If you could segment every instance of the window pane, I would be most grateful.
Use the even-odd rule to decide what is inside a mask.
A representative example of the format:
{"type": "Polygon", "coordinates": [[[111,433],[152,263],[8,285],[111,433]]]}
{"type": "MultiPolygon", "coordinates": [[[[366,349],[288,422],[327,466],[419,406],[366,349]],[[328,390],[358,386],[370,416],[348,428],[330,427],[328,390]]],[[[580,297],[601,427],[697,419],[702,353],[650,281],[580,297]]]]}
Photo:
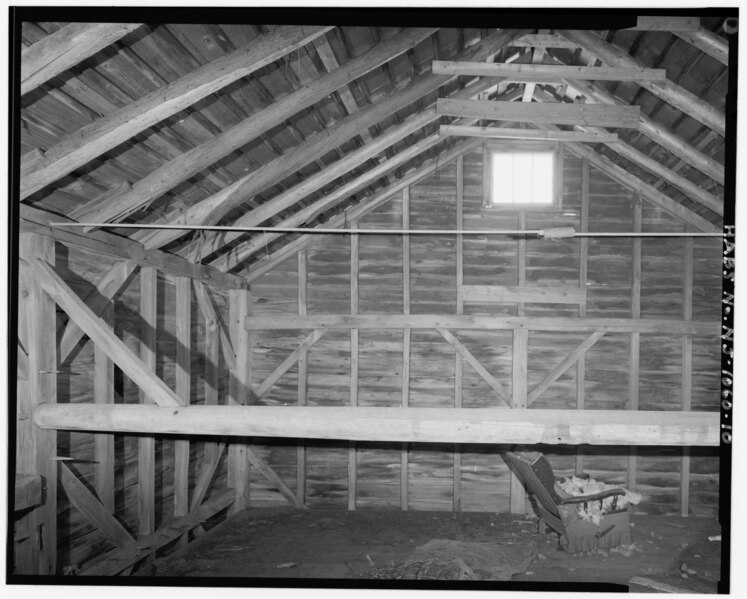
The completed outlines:
{"type": "Polygon", "coordinates": [[[553,200],[553,174],[554,156],[552,152],[497,152],[493,153],[491,158],[492,174],[492,204],[551,204],[553,200]]]}

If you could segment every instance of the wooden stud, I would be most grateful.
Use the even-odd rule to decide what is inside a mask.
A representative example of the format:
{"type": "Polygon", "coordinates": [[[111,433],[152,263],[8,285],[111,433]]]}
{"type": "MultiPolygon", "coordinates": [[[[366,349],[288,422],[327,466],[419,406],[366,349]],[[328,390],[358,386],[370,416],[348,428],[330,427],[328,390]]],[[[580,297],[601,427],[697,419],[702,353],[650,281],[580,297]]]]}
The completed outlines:
{"type": "MultiPolygon", "coordinates": [[[[588,233],[589,227],[590,169],[588,158],[581,158],[581,210],[579,231],[588,233]]],[[[589,240],[586,236],[579,239],[579,288],[583,290],[585,300],[579,304],[578,313],[580,319],[585,318],[587,310],[586,293],[588,274],[589,240]]],[[[580,357],[577,363],[576,384],[576,409],[580,410],[585,409],[585,397],[586,362],[585,355],[580,357]]],[[[584,472],[584,457],[582,447],[576,447],[575,472],[580,475],[584,472]]]]}
{"type": "MultiPolygon", "coordinates": [[[[632,332],[630,339],[629,401],[629,409],[638,411],[639,407],[640,361],[640,332],[632,332]]],[[[640,318],[641,306],[641,238],[633,238],[632,243],[631,305],[631,318],[640,318]]],[[[637,453],[634,448],[630,448],[628,464],[628,486],[629,490],[635,490],[637,481],[637,453]]],[[[642,202],[640,196],[636,193],[633,198],[633,232],[640,232],[642,225],[642,202]]]]}
{"type": "Polygon", "coordinates": [[[41,404],[34,409],[33,420],[40,428],[70,430],[108,430],[112,432],[193,435],[237,435],[255,437],[336,439],[353,441],[394,442],[520,444],[561,444],[693,446],[718,446],[720,439],[718,412],[599,410],[476,408],[467,409],[431,408],[292,406],[214,406],[194,405],[177,408],[148,405],[122,404],[104,405],[88,403],[84,404],[41,404]]]}
{"type": "Polygon", "coordinates": [[[57,438],[56,432],[40,430],[31,422],[31,413],[36,405],[43,402],[56,403],[57,397],[57,350],[55,343],[50,343],[55,337],[56,322],[54,301],[45,293],[31,265],[37,258],[53,264],[55,260],[55,249],[53,240],[35,234],[21,233],[19,241],[20,256],[22,260],[19,272],[19,330],[28,352],[29,377],[27,381],[18,381],[18,415],[16,445],[16,473],[24,475],[41,476],[44,487],[44,503],[31,512],[15,525],[28,536],[16,544],[15,569],[20,574],[56,575],[57,543],[57,463],[52,459],[56,456],[57,438]]]}
{"type": "MultiPolygon", "coordinates": [[[[141,320],[140,343],[140,357],[144,365],[155,374],[157,359],[157,338],[158,316],[157,302],[158,288],[158,271],[152,267],[143,267],[140,271],[140,316],[141,320]]],[[[152,534],[155,529],[155,500],[156,478],[155,453],[155,438],[151,436],[143,436],[138,439],[138,536],[144,536],[152,534]]],[[[144,391],[139,390],[139,401],[143,404],[152,404],[152,400],[144,391]]]]}
{"type": "MultiPolygon", "coordinates": [[[[684,239],[683,266],[683,320],[692,320],[694,284],[694,239],[690,237],[684,239]]],[[[682,370],[681,381],[682,411],[688,411],[692,410],[692,375],[693,353],[693,341],[691,336],[682,336],[682,370]]],[[[690,492],[690,451],[688,447],[682,447],[680,487],[680,513],[683,518],[689,516],[690,492]]]]}
{"type": "Polygon", "coordinates": [[[529,103],[444,99],[438,98],[436,112],[441,115],[481,119],[486,119],[544,124],[550,123],[570,125],[585,125],[605,127],[638,128],[640,112],[640,106],[624,106],[558,103],[529,103]]]}
{"type": "MultiPolygon", "coordinates": [[[[410,239],[409,235],[403,235],[402,240],[403,256],[402,260],[403,274],[403,314],[410,314],[411,302],[411,268],[410,239]]],[[[403,408],[409,407],[410,365],[411,341],[412,330],[406,327],[403,331],[403,357],[402,380],[402,399],[401,404],[403,408]]],[[[400,497],[400,504],[401,510],[406,511],[409,507],[409,447],[406,442],[402,447],[400,459],[401,464],[400,497]]],[[[402,223],[403,229],[410,229],[410,186],[405,186],[402,191],[402,223]]]]}
{"type": "MultiPolygon", "coordinates": [[[[30,171],[22,166],[21,199],[25,198],[159,122],[173,115],[226,86],[295,50],[328,31],[332,27],[300,26],[281,26],[271,32],[258,37],[236,50],[202,66],[178,79],[146,95],[79,130],[47,151],[44,168],[30,171]]],[[[114,201],[97,205],[92,203],[86,206],[85,217],[79,212],[82,221],[94,216],[107,220],[105,215],[121,203],[127,204],[135,187],[114,201]]],[[[52,56],[62,56],[59,48],[53,48],[52,56]]]]}
{"type": "MultiPolygon", "coordinates": [[[[307,312],[308,259],[308,251],[304,249],[298,253],[298,316],[305,316],[307,312]]],[[[306,501],[306,447],[304,441],[299,441],[297,448],[296,495],[298,503],[304,506],[306,501]]],[[[307,403],[308,369],[308,349],[300,355],[298,361],[298,405],[304,407],[307,403]]]]}
{"type": "MultiPolygon", "coordinates": [[[[189,405],[191,401],[191,294],[192,287],[191,281],[185,277],[178,277],[175,284],[176,304],[175,324],[176,354],[176,392],[184,405],[189,405]]],[[[178,518],[186,516],[189,511],[189,481],[190,441],[186,439],[175,439],[174,444],[174,517],[178,518]]],[[[184,546],[189,541],[185,535],[178,541],[177,546],[184,546]]]]}
{"type": "MultiPolygon", "coordinates": [[[[251,393],[252,365],[251,333],[247,326],[247,320],[251,314],[252,298],[251,292],[242,290],[231,290],[229,294],[229,329],[232,345],[236,352],[236,368],[232,370],[229,382],[229,403],[236,405],[247,405],[251,393]]],[[[234,513],[245,509],[249,506],[250,494],[249,462],[247,457],[248,445],[241,440],[232,444],[229,450],[228,475],[228,486],[234,490],[235,498],[230,511],[234,513]]]]}
{"type": "Polygon", "coordinates": [[[219,340],[224,360],[229,368],[236,368],[236,357],[228,334],[222,325],[206,287],[203,281],[193,280],[193,285],[197,302],[206,320],[206,325],[216,330],[219,340]]]}
{"type": "MultiPolygon", "coordinates": [[[[457,234],[456,241],[456,315],[463,315],[464,311],[464,252],[463,235],[457,234]]],[[[457,157],[456,164],[456,230],[462,230],[464,226],[464,155],[457,157]]],[[[454,448],[453,499],[453,511],[460,512],[462,508],[462,447],[456,444],[454,448]]],[[[461,408],[463,401],[463,373],[464,365],[462,356],[456,351],[455,360],[454,393],[454,408],[461,408]]]]}
{"type": "MultiPolygon", "coordinates": [[[[524,329],[518,329],[514,331],[513,338],[512,381],[513,388],[511,406],[512,410],[524,410],[527,406],[527,369],[528,347],[528,331],[524,329]]],[[[526,497],[523,486],[516,476],[512,474],[510,486],[510,513],[524,514],[526,509],[526,497]]]]}
{"type": "MultiPolygon", "coordinates": [[[[350,313],[355,316],[358,312],[359,292],[359,235],[353,233],[350,237],[350,313]]],[[[353,327],[350,331],[350,363],[351,367],[350,384],[350,407],[358,406],[359,362],[359,330],[353,327]]],[[[357,450],[355,444],[351,442],[349,450],[348,473],[348,510],[356,510],[357,482],[357,450]]],[[[356,229],[358,225],[357,219],[350,222],[351,229],[356,229]]]]}
{"type": "MultiPolygon", "coordinates": [[[[96,492],[103,505],[109,513],[115,513],[115,458],[114,435],[103,433],[94,433],[95,484],[96,492]]],[[[94,346],[94,402],[104,404],[114,404],[114,364],[109,358],[98,346],[94,346]]],[[[114,317],[114,305],[110,300],[107,307],[102,311],[101,319],[109,326],[113,327],[114,317]]]]}
{"type": "MultiPolygon", "coordinates": [[[[235,367],[235,355],[228,339],[226,338],[229,347],[227,351],[225,344],[221,345],[221,335],[227,335],[220,325],[218,318],[205,286],[199,281],[192,281],[196,297],[205,322],[205,345],[204,352],[205,360],[204,383],[204,396],[206,405],[219,405],[220,369],[221,346],[223,347],[223,351],[233,357],[233,367],[235,367]]],[[[216,461],[219,451],[218,443],[214,441],[204,443],[204,464],[211,464],[216,461]]],[[[198,493],[195,488],[194,494],[198,493]]],[[[193,499],[191,505],[195,504],[193,499]]]]}

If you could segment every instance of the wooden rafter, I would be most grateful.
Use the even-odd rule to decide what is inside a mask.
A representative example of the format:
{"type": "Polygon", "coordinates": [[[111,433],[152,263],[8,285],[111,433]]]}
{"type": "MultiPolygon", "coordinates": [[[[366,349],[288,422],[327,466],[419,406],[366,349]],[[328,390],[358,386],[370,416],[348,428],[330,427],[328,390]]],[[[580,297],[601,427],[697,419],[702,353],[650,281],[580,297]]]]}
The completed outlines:
{"type": "MultiPolygon", "coordinates": [[[[456,77],[439,76],[427,74],[418,78],[405,87],[364,109],[354,112],[330,127],[310,137],[303,143],[267,164],[258,172],[253,172],[238,180],[228,187],[183,211],[166,215],[159,223],[207,224],[215,222],[232,207],[271,187],[287,176],[288,171],[301,169],[316,157],[326,153],[358,135],[362,135],[370,128],[391,114],[436,91],[456,77]]],[[[482,60],[497,51],[521,32],[510,31],[493,33],[463,55],[482,60]]],[[[184,233],[177,231],[162,231],[157,233],[147,232],[133,236],[147,247],[159,247],[178,238],[184,233]]],[[[235,237],[216,234],[207,236],[202,252],[203,257],[227,243],[235,237]]],[[[368,155],[370,151],[364,147],[361,152],[351,156],[346,156],[330,167],[330,173],[337,169],[349,169],[357,164],[356,156],[368,155]]],[[[480,82],[456,93],[454,97],[470,97],[489,87],[490,82],[480,82]]],[[[256,219],[272,207],[281,205],[279,199],[273,198],[269,207],[261,206],[254,217],[249,213],[238,222],[261,222],[256,219]]],[[[314,180],[318,182],[327,179],[327,175],[318,174],[314,180]]],[[[439,118],[434,111],[427,123],[439,118]]],[[[380,136],[373,143],[382,143],[387,141],[380,136]]],[[[403,133],[408,127],[404,126],[398,130],[403,133]]],[[[265,219],[277,213],[273,211],[265,219]]]]}
{"type": "MultiPolygon", "coordinates": [[[[709,156],[704,154],[685,140],[675,135],[662,125],[641,114],[639,130],[653,141],[720,184],[724,185],[724,166],[709,156]]],[[[623,105],[623,102],[601,87],[591,82],[565,81],[564,83],[570,86],[588,98],[601,103],[623,105]]]]}
{"type": "Polygon", "coordinates": [[[88,336],[121,368],[124,373],[159,405],[168,406],[181,406],[182,402],[166,384],[133,353],[115,334],[113,330],[107,328],[75,292],[70,289],[49,264],[37,258],[32,267],[37,281],[47,294],[58,303],[88,336]]]}
{"type": "MultiPolygon", "coordinates": [[[[206,64],[171,83],[160,88],[79,130],[45,152],[45,159],[41,165],[34,164],[31,170],[22,159],[21,173],[21,200],[38,190],[82,166],[151,126],[186,108],[207,96],[284,56],[328,31],[333,27],[299,26],[282,26],[253,40],[231,53],[206,64]]],[[[97,199],[96,204],[86,205],[72,215],[75,220],[86,219],[93,211],[93,207],[105,203],[97,199]]],[[[106,204],[115,206],[132,195],[133,189],[121,189],[106,204]]]]}
{"type": "Polygon", "coordinates": [[[92,206],[83,218],[96,222],[117,221],[146,205],[167,191],[250,142],[305,108],[314,104],[340,87],[374,69],[418,44],[437,30],[431,28],[405,30],[384,43],[376,46],[364,54],[351,60],[342,67],[279,99],[263,110],[253,114],[233,127],[166,163],[142,179],[134,183],[130,191],[118,197],[116,202],[92,206]]]}
{"type": "Polygon", "coordinates": [[[729,46],[728,41],[712,32],[701,27],[694,31],[673,31],[673,33],[694,47],[710,56],[722,64],[728,67],[729,59],[729,46]]]}
{"type": "Polygon", "coordinates": [[[468,100],[438,99],[436,111],[441,115],[545,124],[550,123],[572,125],[589,125],[594,126],[638,128],[640,106],[589,105],[583,104],[546,104],[468,100]]]}
{"type": "Polygon", "coordinates": [[[81,62],[141,26],[139,23],[71,23],[23,50],[21,54],[21,95],[26,94],[49,80],[81,62]]]}
{"type": "MultiPolygon", "coordinates": [[[[656,96],[722,135],[725,135],[725,114],[700,98],[669,80],[662,82],[639,81],[639,85],[656,96]]],[[[611,66],[629,68],[644,68],[641,64],[621,49],[611,44],[607,43],[591,32],[576,30],[562,30],[558,33],[611,66]]]]}
{"type": "Polygon", "coordinates": [[[618,445],[717,446],[720,440],[718,412],[599,410],[476,408],[471,409],[431,408],[292,406],[189,406],[177,410],[157,406],[74,404],[42,404],[34,410],[34,422],[43,429],[82,430],[101,430],[102,426],[121,433],[165,433],[291,438],[310,438],[361,441],[512,444],[523,443],[618,445]]]}
{"type": "Polygon", "coordinates": [[[606,67],[569,66],[538,64],[495,63],[456,61],[433,61],[432,70],[434,74],[450,75],[493,77],[505,78],[511,81],[534,82],[556,81],[560,79],[572,79],[606,81],[662,81],[666,79],[666,71],[662,69],[657,69],[606,67]]]}

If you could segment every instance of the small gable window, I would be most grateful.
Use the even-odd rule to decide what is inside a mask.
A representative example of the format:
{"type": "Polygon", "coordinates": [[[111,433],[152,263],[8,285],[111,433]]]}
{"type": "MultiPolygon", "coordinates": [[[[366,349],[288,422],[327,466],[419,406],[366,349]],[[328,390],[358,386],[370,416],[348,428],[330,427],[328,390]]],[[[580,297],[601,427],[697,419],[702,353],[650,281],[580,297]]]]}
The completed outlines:
{"type": "Polygon", "coordinates": [[[485,206],[491,208],[532,208],[551,207],[558,204],[560,183],[559,147],[555,144],[497,144],[487,143],[484,152],[484,170],[485,206]]]}

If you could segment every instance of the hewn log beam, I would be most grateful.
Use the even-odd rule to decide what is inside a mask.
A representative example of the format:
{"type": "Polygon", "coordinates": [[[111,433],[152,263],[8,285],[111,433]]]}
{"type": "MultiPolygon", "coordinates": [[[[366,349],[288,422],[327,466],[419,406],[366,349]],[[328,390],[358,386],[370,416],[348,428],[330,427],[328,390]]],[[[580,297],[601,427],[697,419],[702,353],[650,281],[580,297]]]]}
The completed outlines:
{"type": "Polygon", "coordinates": [[[116,221],[123,218],[237,149],[245,145],[305,108],[312,105],[342,86],[378,67],[414,47],[437,30],[432,28],[406,30],[358,57],[353,59],[340,68],[297,90],[279,99],[263,110],[253,114],[237,125],[173,159],[134,184],[129,192],[119,197],[115,203],[93,206],[85,218],[93,222],[116,221]]]}
{"type": "Polygon", "coordinates": [[[584,125],[612,127],[639,128],[640,106],[623,106],[576,104],[546,104],[468,100],[438,99],[436,111],[441,115],[544,124],[549,123],[572,125],[584,125]]]}
{"type": "Polygon", "coordinates": [[[222,272],[206,265],[193,263],[180,256],[154,249],[148,249],[138,242],[102,231],[82,232],[79,227],[72,228],[50,227],[49,222],[73,222],[69,219],[23,204],[20,208],[20,230],[37,233],[65,244],[83,248],[100,254],[133,262],[142,266],[154,266],[164,273],[175,276],[186,276],[192,279],[198,279],[210,285],[228,289],[243,289],[247,287],[247,283],[242,277],[222,272]]]}
{"type": "MultiPolygon", "coordinates": [[[[292,52],[333,28],[331,27],[303,26],[281,26],[271,32],[258,37],[230,53],[206,64],[176,80],[132,102],[110,114],[84,127],[46,151],[43,163],[30,165],[23,160],[21,165],[20,198],[24,198],[73,171],[157,123],[188,107],[209,95],[292,52]]],[[[114,206],[132,196],[133,190],[125,188],[108,202],[98,202],[85,205],[71,216],[76,220],[84,220],[94,213],[97,205],[114,206]]],[[[52,53],[59,56],[59,49],[55,48],[52,53]]]]}
{"type": "Polygon", "coordinates": [[[436,61],[432,63],[432,70],[433,74],[448,75],[494,77],[506,78],[511,81],[532,82],[539,82],[556,81],[563,78],[602,81],[666,81],[666,70],[660,69],[605,67],[569,66],[538,64],[495,63],[463,61],[436,61]]]}
{"type": "Polygon", "coordinates": [[[570,141],[596,143],[603,142],[615,142],[619,140],[617,133],[599,132],[564,131],[507,128],[449,125],[441,125],[438,132],[443,136],[458,136],[491,139],[520,139],[550,141],[570,141]]]}
{"type": "Polygon", "coordinates": [[[260,330],[323,329],[421,329],[425,328],[505,330],[523,329],[541,331],[567,331],[571,332],[590,331],[625,332],[701,335],[719,335],[719,322],[690,321],[654,319],[543,317],[449,315],[436,315],[416,314],[412,315],[378,314],[349,315],[317,314],[302,316],[288,314],[281,319],[271,316],[249,317],[246,321],[247,328],[260,330]]]}
{"type": "Polygon", "coordinates": [[[47,81],[74,66],[138,28],[142,24],[136,23],[71,23],[23,50],[21,54],[21,95],[27,94],[47,81]]]}
{"type": "Polygon", "coordinates": [[[128,376],[155,402],[162,406],[178,406],[182,405],[180,400],[169,387],[130,350],[115,334],[113,330],[107,328],[75,292],[70,289],[49,264],[38,259],[32,265],[34,275],[38,283],[50,297],[56,301],[80,327],[120,368],[128,376]]]}
{"type": "MultiPolygon", "coordinates": [[[[273,186],[286,177],[289,171],[299,170],[319,156],[325,154],[358,135],[365,135],[369,129],[393,113],[435,92],[442,86],[456,78],[427,74],[417,78],[405,87],[390,94],[362,110],[354,112],[327,129],[309,137],[305,142],[268,163],[258,172],[253,172],[224,189],[181,212],[168,213],[160,222],[169,223],[203,224],[216,222],[230,208],[250,199],[255,195],[273,186]]],[[[325,184],[337,169],[352,169],[370,156],[376,156],[374,149],[382,142],[379,152],[390,144],[380,137],[353,154],[346,156],[308,181],[258,207],[258,212],[250,211],[240,222],[260,222],[257,218],[269,218],[285,205],[291,205],[290,195],[304,188],[308,194],[325,184]]],[[[520,32],[502,31],[489,36],[462,54],[477,59],[485,59],[505,45],[520,32]]],[[[132,236],[148,247],[159,247],[180,237],[184,233],[179,231],[163,231],[156,233],[146,232],[132,236]]],[[[200,257],[204,257],[232,240],[235,236],[219,234],[207,235],[200,257]]],[[[490,81],[479,81],[458,92],[453,96],[469,98],[491,86],[490,81]]],[[[435,112],[426,111],[432,116],[424,124],[440,118],[435,112]]],[[[399,139],[398,134],[390,133],[399,139]]]]}
{"type": "MultiPolygon", "coordinates": [[[[685,89],[670,81],[661,82],[639,81],[640,86],[723,136],[725,132],[725,117],[724,113],[685,89]]],[[[607,43],[591,32],[575,30],[559,30],[560,34],[611,66],[631,68],[644,68],[641,64],[627,54],[627,52],[611,44],[607,43]]]]}
{"type": "MultiPolygon", "coordinates": [[[[698,150],[685,140],[675,135],[662,125],[653,121],[642,113],[639,127],[639,131],[668,151],[722,185],[724,184],[724,166],[717,161],[698,150]]],[[[622,101],[611,94],[600,86],[590,82],[564,81],[565,84],[573,88],[589,99],[602,103],[608,104],[625,105],[622,101]]]]}
{"type": "Polygon", "coordinates": [[[261,406],[193,406],[178,408],[121,404],[107,406],[91,404],[43,404],[34,409],[34,422],[41,428],[50,429],[162,434],[251,436],[281,438],[307,438],[364,441],[450,443],[639,445],[676,446],[686,445],[715,446],[719,444],[719,412],[534,409],[483,408],[465,409],[443,408],[408,408],[261,406]]]}
{"type": "Polygon", "coordinates": [[[710,31],[701,27],[694,31],[673,31],[673,33],[689,44],[710,56],[722,64],[728,67],[729,57],[729,45],[727,40],[710,31]]]}

